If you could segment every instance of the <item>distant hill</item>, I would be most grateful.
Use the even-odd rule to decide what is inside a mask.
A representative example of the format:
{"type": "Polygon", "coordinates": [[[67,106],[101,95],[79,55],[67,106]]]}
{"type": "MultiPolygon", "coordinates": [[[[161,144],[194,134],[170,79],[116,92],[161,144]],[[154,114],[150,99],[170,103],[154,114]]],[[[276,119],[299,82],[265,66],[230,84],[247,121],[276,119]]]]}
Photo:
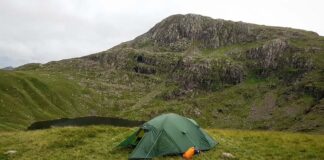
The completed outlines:
{"type": "Polygon", "coordinates": [[[10,66],[6,67],[0,69],[2,70],[14,70],[14,67],[10,66]]]}
{"type": "Polygon", "coordinates": [[[29,64],[25,64],[14,69],[19,70],[33,70],[38,68],[42,66],[42,64],[38,63],[27,63],[29,64]]]}
{"type": "Polygon", "coordinates": [[[314,32],[291,28],[275,27],[223,20],[192,14],[170,16],[160,22],[147,32],[130,41],[123,43],[105,51],[82,57],[52,62],[45,64],[35,64],[18,67],[14,72],[0,72],[0,129],[8,130],[25,128],[34,121],[66,117],[74,117],[90,115],[111,116],[140,120],[146,120],[159,114],[167,112],[175,112],[196,119],[201,125],[207,127],[282,130],[312,132],[324,132],[324,38],[314,32]]]}

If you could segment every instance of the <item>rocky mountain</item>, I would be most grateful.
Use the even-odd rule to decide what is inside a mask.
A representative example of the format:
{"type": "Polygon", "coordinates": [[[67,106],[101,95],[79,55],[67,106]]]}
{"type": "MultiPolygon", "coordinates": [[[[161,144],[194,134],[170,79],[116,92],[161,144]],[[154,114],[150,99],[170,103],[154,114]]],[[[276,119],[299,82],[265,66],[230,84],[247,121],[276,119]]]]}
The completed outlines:
{"type": "Polygon", "coordinates": [[[324,38],[313,32],[290,28],[274,27],[215,19],[199,15],[189,14],[185,15],[173,15],[163,20],[147,32],[130,41],[121,44],[102,52],[83,57],[41,64],[31,64],[20,67],[13,73],[4,72],[0,78],[1,111],[0,128],[7,129],[22,128],[34,121],[60,117],[74,117],[88,115],[114,116],[132,119],[145,120],[156,115],[166,112],[174,112],[195,118],[203,125],[209,127],[309,131],[324,132],[324,38]],[[9,85],[4,79],[11,80],[9,85]],[[18,128],[14,123],[21,124],[18,128]],[[19,118],[10,118],[14,115],[19,118]]]}

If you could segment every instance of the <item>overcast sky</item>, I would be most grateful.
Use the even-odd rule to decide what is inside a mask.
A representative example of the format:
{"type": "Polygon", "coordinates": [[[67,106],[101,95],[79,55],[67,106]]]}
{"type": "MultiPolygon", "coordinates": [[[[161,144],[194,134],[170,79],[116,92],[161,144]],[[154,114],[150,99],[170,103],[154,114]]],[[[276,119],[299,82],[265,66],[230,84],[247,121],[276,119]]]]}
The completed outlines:
{"type": "Polygon", "coordinates": [[[197,0],[118,0],[114,1],[108,0],[0,0],[0,68],[8,66],[18,66],[23,64],[32,62],[43,63],[50,61],[82,56],[108,49],[122,42],[130,40],[150,29],[155,24],[170,15],[192,13],[229,20],[246,22],[269,25],[290,27],[304,29],[314,31],[324,36],[324,1],[320,0],[270,0],[266,1],[260,0],[197,0]]]}

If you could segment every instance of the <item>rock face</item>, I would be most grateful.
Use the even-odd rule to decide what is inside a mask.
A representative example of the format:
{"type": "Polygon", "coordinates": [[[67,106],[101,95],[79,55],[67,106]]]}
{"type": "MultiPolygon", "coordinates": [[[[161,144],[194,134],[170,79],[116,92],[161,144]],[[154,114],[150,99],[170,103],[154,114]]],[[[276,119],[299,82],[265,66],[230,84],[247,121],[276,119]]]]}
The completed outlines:
{"type": "Polygon", "coordinates": [[[248,59],[255,60],[255,67],[259,67],[265,69],[277,69],[278,67],[278,60],[282,57],[283,57],[284,52],[287,52],[288,50],[288,46],[287,42],[281,39],[276,39],[269,42],[261,47],[257,48],[254,48],[248,51],[248,52],[246,55],[248,59]]]}
{"type": "Polygon", "coordinates": [[[252,42],[258,40],[269,40],[282,37],[297,38],[311,36],[319,36],[315,33],[296,30],[290,30],[285,28],[260,26],[241,22],[236,22],[219,19],[213,19],[209,17],[199,15],[191,14],[182,15],[178,14],[179,15],[173,15],[161,21],[146,33],[136,38],[133,43],[135,47],[142,46],[153,45],[155,50],[160,51],[183,51],[193,46],[195,46],[201,49],[211,48],[215,49],[220,47],[234,44],[252,42]]]}
{"type": "Polygon", "coordinates": [[[189,59],[182,61],[182,62],[172,76],[175,80],[180,82],[184,87],[188,89],[197,88],[202,88],[210,90],[211,89],[216,89],[224,84],[236,84],[240,83],[243,79],[244,75],[243,67],[240,65],[231,61],[225,59],[215,60],[214,61],[210,60],[195,62],[189,59]]]}
{"type": "Polygon", "coordinates": [[[286,77],[286,72],[283,73],[288,80],[294,79],[312,68],[312,62],[301,49],[294,47],[289,43],[289,38],[304,37],[311,33],[302,31],[279,28],[269,28],[262,26],[240,22],[227,21],[193,14],[186,15],[173,15],[163,20],[147,32],[131,41],[124,43],[106,51],[83,58],[85,61],[79,65],[95,68],[97,63],[104,68],[110,68],[123,69],[141,74],[151,75],[158,74],[168,74],[170,79],[179,82],[185,89],[201,88],[211,90],[227,84],[234,85],[244,81],[245,75],[250,72],[254,72],[258,75],[265,77],[283,70],[293,74],[286,77]],[[236,45],[252,44],[257,42],[262,44],[261,45],[244,48],[237,51],[231,48],[221,57],[209,59],[203,57],[203,50],[215,50],[226,47],[236,45]]]}
{"type": "Polygon", "coordinates": [[[255,37],[251,35],[248,24],[240,22],[234,22],[222,20],[216,20],[209,17],[191,14],[187,15],[174,15],[167,18],[156,25],[150,30],[148,32],[137,39],[141,43],[147,43],[147,41],[151,41],[156,47],[163,48],[167,50],[178,51],[182,51],[186,49],[193,44],[197,44],[198,48],[216,48],[230,44],[253,41],[255,37]]]}
{"type": "Polygon", "coordinates": [[[258,74],[266,76],[270,74],[270,73],[279,69],[287,68],[303,70],[303,71],[307,71],[311,69],[312,68],[312,64],[311,60],[304,56],[307,53],[301,54],[300,52],[296,51],[296,49],[289,45],[287,41],[283,39],[275,39],[270,41],[269,41],[262,46],[261,47],[253,48],[247,51],[245,55],[248,60],[252,60],[250,65],[255,69],[257,69],[259,73],[258,74]]]}

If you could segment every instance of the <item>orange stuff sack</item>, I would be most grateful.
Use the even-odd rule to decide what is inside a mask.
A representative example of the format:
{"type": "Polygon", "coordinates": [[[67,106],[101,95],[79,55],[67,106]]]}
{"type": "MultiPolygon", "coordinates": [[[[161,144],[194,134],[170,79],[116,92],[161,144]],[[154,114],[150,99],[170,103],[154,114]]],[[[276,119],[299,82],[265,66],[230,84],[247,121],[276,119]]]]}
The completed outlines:
{"type": "Polygon", "coordinates": [[[194,147],[191,147],[183,154],[183,158],[187,160],[191,160],[193,157],[195,152],[195,148],[194,147]]]}

